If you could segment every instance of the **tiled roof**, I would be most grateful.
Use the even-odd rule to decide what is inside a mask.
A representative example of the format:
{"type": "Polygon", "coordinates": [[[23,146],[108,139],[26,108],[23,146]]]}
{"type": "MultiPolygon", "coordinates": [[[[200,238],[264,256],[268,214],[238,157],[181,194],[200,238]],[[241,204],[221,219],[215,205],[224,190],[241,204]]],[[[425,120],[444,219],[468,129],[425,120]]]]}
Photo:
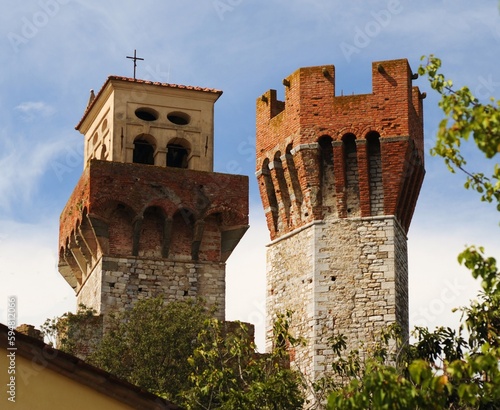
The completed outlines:
{"type": "Polygon", "coordinates": [[[99,98],[101,94],[110,81],[116,80],[120,81],[140,84],[151,85],[162,87],[171,88],[182,89],[205,92],[212,93],[216,94],[220,96],[223,92],[222,90],[196,86],[190,86],[174,84],[157,82],[132,78],[128,77],[118,76],[109,76],[99,91],[96,95],[93,101],[87,107],[82,118],[76,126],[75,129],[79,129],[82,124],[88,113],[99,98]]]}
{"type": "Polygon", "coordinates": [[[107,80],[118,80],[122,81],[133,82],[142,84],[155,85],[164,87],[184,89],[214,93],[221,95],[222,91],[220,90],[195,86],[190,86],[182,85],[167,83],[156,82],[138,79],[128,78],[130,77],[114,76],[109,76],[107,80]]]}

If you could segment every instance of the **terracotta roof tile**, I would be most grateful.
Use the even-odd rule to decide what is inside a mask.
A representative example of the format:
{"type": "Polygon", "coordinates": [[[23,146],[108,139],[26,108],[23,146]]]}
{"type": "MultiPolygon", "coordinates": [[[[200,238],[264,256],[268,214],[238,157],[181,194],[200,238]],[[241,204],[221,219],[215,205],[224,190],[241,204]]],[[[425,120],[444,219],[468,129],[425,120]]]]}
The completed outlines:
{"type": "Polygon", "coordinates": [[[91,104],[88,105],[81,119],[74,129],[78,130],[82,124],[88,113],[99,98],[101,94],[110,81],[115,80],[127,82],[157,86],[169,88],[185,89],[190,90],[212,93],[220,95],[224,92],[221,90],[210,88],[195,86],[191,86],[175,84],[167,83],[155,82],[146,80],[138,79],[134,79],[129,77],[117,76],[112,75],[108,77],[106,81],[96,95],[91,104]]]}

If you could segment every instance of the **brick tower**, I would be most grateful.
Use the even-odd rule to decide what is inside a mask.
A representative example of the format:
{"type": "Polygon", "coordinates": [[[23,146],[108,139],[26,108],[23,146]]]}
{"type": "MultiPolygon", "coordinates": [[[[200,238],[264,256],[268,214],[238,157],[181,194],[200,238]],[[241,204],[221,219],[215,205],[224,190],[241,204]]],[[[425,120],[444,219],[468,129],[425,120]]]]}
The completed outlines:
{"type": "Polygon", "coordinates": [[[341,333],[347,337],[349,348],[359,348],[362,341],[367,347],[383,327],[396,321],[408,333],[408,294],[407,233],[424,175],[422,96],[417,87],[412,86],[412,73],[406,59],[372,63],[372,94],[335,96],[335,66],[301,68],[282,81],[285,87],[285,101],[277,101],[275,89],[269,91],[257,99],[257,177],[271,239],[267,253],[267,288],[268,336],[272,329],[271,323],[276,313],[290,309],[294,311],[293,332],[306,338],[307,346],[296,351],[294,360],[313,381],[322,376],[332,358],[328,340],[331,336],[341,333]]]}
{"type": "Polygon", "coordinates": [[[61,215],[59,249],[59,271],[76,292],[77,302],[93,308],[106,319],[108,313],[130,308],[137,299],[161,295],[168,301],[202,297],[209,303],[217,306],[216,316],[223,320],[225,315],[225,262],[248,227],[248,177],[213,173],[213,122],[214,104],[223,92],[217,90],[144,81],[113,76],[108,78],[95,98],[93,93],[83,117],[76,128],[84,135],[84,171],[61,215]]]}

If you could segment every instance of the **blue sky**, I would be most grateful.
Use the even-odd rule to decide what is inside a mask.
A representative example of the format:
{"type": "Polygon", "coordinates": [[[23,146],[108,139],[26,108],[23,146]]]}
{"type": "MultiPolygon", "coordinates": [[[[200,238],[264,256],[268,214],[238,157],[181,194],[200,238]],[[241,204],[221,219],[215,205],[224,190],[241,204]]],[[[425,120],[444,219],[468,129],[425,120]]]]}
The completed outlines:
{"type": "MultiPolygon", "coordinates": [[[[0,24],[0,216],[0,322],[6,322],[7,295],[17,295],[19,323],[42,324],[45,319],[75,308],[74,292],[57,272],[58,217],[82,171],[83,137],[73,129],[81,117],[91,89],[99,90],[108,75],[132,76],[132,62],[124,58],[135,50],[146,60],[138,63],[137,77],[149,80],[217,88],[225,92],[216,104],[215,170],[250,175],[250,229],[228,262],[227,318],[251,321],[257,325],[257,340],[262,346],[265,290],[265,246],[269,239],[254,177],[255,99],[271,87],[283,95],[281,80],[299,67],[326,64],[336,65],[336,90],[345,94],[371,92],[371,62],[406,57],[415,72],[422,56],[433,53],[443,59],[445,73],[459,86],[467,84],[481,100],[500,95],[500,17],[498,1],[426,0],[415,2],[400,0],[367,1],[269,0],[100,1],[94,0],[4,0],[0,24]]],[[[463,176],[449,174],[441,159],[426,156],[426,177],[409,234],[411,323],[423,325],[452,324],[458,317],[449,313],[453,307],[465,304],[475,293],[475,284],[456,262],[456,255],[467,244],[483,244],[489,254],[499,257],[498,214],[493,207],[479,202],[477,195],[463,190],[463,176]]],[[[436,98],[423,78],[413,82],[429,95],[424,102],[426,152],[432,146],[437,125],[441,117],[436,98]]],[[[472,156],[470,167],[490,166],[481,156],[472,156]]]]}

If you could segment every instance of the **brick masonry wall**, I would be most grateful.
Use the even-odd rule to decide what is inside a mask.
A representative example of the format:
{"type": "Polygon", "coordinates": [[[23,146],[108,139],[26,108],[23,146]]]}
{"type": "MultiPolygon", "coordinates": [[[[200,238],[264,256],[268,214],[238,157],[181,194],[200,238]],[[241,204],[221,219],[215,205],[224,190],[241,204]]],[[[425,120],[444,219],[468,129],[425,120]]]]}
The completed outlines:
{"type": "MultiPolygon", "coordinates": [[[[321,171],[321,160],[317,146],[318,142],[326,137],[332,140],[337,205],[339,217],[386,215],[396,215],[407,232],[424,175],[423,148],[423,120],[421,95],[417,87],[412,85],[412,72],[406,59],[377,62],[372,63],[372,94],[345,96],[335,96],[335,68],[331,66],[301,68],[287,77],[284,101],[278,101],[274,89],[264,93],[257,101],[257,159],[256,170],[271,238],[274,239],[314,220],[323,218],[322,204],[320,199],[321,171]],[[302,197],[300,215],[293,213],[287,216],[285,203],[281,203],[281,198],[285,198],[279,176],[270,165],[270,179],[274,183],[271,193],[264,168],[268,164],[274,164],[276,153],[290,152],[302,197]],[[370,174],[372,157],[367,141],[375,135],[380,139],[380,175],[370,174]],[[376,186],[376,193],[371,191],[371,186],[376,186]]],[[[290,168],[287,163],[283,170],[289,193],[292,178],[286,174],[290,168]]]]}
{"type": "Polygon", "coordinates": [[[248,227],[248,177],[192,170],[167,168],[138,164],[126,164],[92,160],[84,172],[61,216],[59,270],[77,292],[93,271],[100,256],[127,257],[141,257],[189,263],[210,262],[215,265],[225,262],[248,227]]]}

